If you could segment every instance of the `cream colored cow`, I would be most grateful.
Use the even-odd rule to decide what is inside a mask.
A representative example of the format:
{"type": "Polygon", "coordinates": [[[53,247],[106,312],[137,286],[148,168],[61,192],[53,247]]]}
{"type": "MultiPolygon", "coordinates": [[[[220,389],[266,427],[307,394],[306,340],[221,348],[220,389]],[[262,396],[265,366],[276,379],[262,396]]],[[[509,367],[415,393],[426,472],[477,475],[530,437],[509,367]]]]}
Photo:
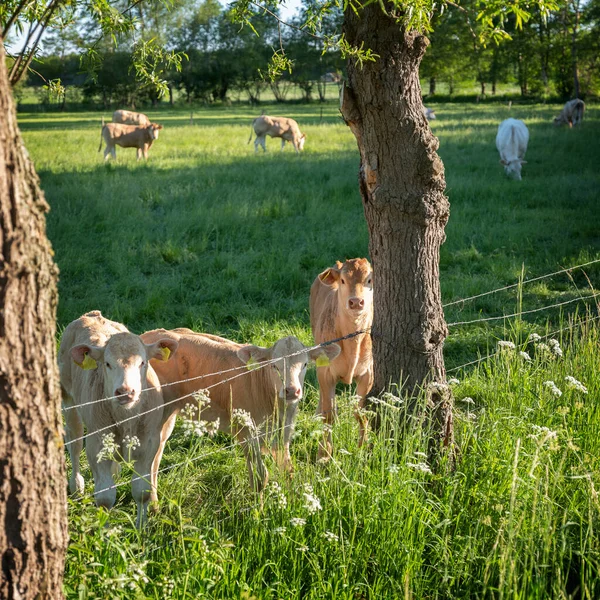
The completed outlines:
{"type": "Polygon", "coordinates": [[[254,143],[256,153],[259,143],[266,153],[266,135],[281,138],[281,150],[283,150],[286,141],[291,142],[297,153],[303,149],[306,138],[306,135],[301,133],[297,122],[291,118],[279,117],[272,117],[265,115],[255,118],[252,124],[253,130],[248,141],[249,144],[254,132],[256,136],[254,143]]]}
{"type": "Polygon", "coordinates": [[[150,119],[144,114],[126,110],[118,110],[113,113],[112,122],[116,123],[146,127],[151,124],[150,119]]]}
{"type": "Polygon", "coordinates": [[[268,482],[268,474],[261,457],[261,448],[272,435],[271,449],[278,463],[290,471],[292,466],[289,448],[299,404],[303,396],[304,377],[309,360],[315,360],[322,355],[334,360],[340,351],[339,345],[333,344],[314,350],[309,349],[293,336],[283,338],[269,348],[251,345],[242,345],[217,336],[196,333],[188,329],[181,328],[170,331],[161,329],[147,332],[141,336],[145,343],[154,343],[167,337],[179,345],[174,359],[168,362],[151,361],[163,387],[165,401],[164,424],[161,437],[161,449],[171,434],[177,414],[189,403],[193,405],[192,393],[202,388],[209,388],[210,402],[200,410],[199,419],[217,424],[221,431],[234,434],[241,443],[246,457],[251,487],[260,492],[268,482]],[[257,364],[274,361],[263,368],[245,371],[244,365],[250,361],[257,364]],[[238,417],[243,415],[238,411],[245,411],[251,419],[247,426],[241,426],[238,417]],[[222,371],[228,372],[204,377],[222,371]]]}
{"type": "Polygon", "coordinates": [[[144,344],[139,336],[132,334],[122,324],[105,319],[99,311],[92,311],[69,324],[62,335],[58,359],[66,422],[65,435],[72,464],[72,472],[69,482],[70,493],[83,492],[84,481],[80,471],[79,458],[83,445],[84,424],[87,430],[86,449],[88,461],[94,477],[96,505],[111,509],[116,499],[113,476],[119,466],[114,460],[98,458],[103,446],[102,436],[111,433],[122,457],[133,462],[135,470],[141,476],[132,478],[132,494],[138,508],[137,527],[146,521],[148,503],[156,500],[158,462],[154,461],[159,451],[163,400],[159,380],[149,363],[149,359],[168,360],[171,353],[177,349],[177,341],[170,338],[159,338],[149,344],[144,344]],[[127,446],[134,436],[139,439],[139,447],[127,446]],[[119,422],[147,411],[152,412],[119,424],[119,422]],[[93,433],[114,424],[106,432],[93,433]],[[112,399],[93,402],[105,398],[112,399]]]}
{"type": "MultiPolygon", "coordinates": [[[[373,278],[372,267],[367,259],[358,258],[341,262],[319,274],[313,282],[310,293],[310,318],[313,335],[317,344],[327,340],[336,339],[356,332],[370,329],[373,318],[373,278]]],[[[317,367],[320,395],[318,411],[330,426],[334,421],[336,409],[335,399],[336,385],[339,381],[348,384],[357,381],[356,394],[360,399],[358,409],[355,413],[360,429],[359,445],[365,441],[367,424],[361,410],[364,406],[365,398],[373,386],[373,371],[372,348],[370,332],[366,332],[340,342],[341,354],[327,366],[317,367]]],[[[320,457],[328,457],[332,451],[332,432],[328,429],[320,449],[320,457]]]]}
{"type": "Polygon", "coordinates": [[[103,124],[102,126],[100,143],[98,153],[102,147],[102,141],[104,140],[106,147],[104,153],[104,159],[107,160],[110,154],[116,160],[116,145],[126,148],[137,148],[137,161],[143,156],[146,160],[148,156],[148,150],[159,136],[159,130],[163,129],[162,125],[152,123],[144,127],[114,123],[103,124]]]}
{"type": "Polygon", "coordinates": [[[573,99],[566,103],[558,116],[554,118],[554,124],[557,125],[568,124],[570,128],[581,123],[582,123],[585,110],[585,103],[579,99],[573,99]]]}

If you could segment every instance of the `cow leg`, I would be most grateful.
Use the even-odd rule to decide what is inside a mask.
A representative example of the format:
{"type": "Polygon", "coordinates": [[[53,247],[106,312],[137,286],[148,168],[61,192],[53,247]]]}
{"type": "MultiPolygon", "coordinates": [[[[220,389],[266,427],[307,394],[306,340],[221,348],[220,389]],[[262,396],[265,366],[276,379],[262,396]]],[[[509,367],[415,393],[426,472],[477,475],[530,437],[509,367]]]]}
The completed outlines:
{"type": "Polygon", "coordinates": [[[177,413],[173,413],[163,425],[160,436],[160,441],[159,446],[154,458],[151,471],[152,479],[151,478],[152,488],[151,505],[150,509],[154,510],[153,504],[157,502],[157,476],[165,445],[171,434],[175,425],[177,413]]]}
{"type": "Polygon", "coordinates": [[[358,407],[355,411],[354,415],[359,425],[359,448],[366,441],[368,430],[368,421],[364,413],[365,400],[373,385],[374,377],[372,368],[369,371],[360,377],[357,382],[356,395],[360,398],[358,407]]]}
{"type": "Polygon", "coordinates": [[[144,146],[143,151],[144,159],[147,160],[148,156],[148,146],[144,146]]]}
{"type": "Polygon", "coordinates": [[[142,155],[142,148],[140,147],[138,147],[136,152],[137,156],[137,161],[139,161],[141,159],[142,155]]]}
{"type": "MultiPolygon", "coordinates": [[[[79,415],[76,409],[73,408],[65,412],[65,437],[72,465],[72,471],[68,486],[71,494],[83,493],[84,489],[84,480],[80,470],[80,455],[83,448],[83,439],[70,443],[75,439],[79,438],[83,436],[83,424],[79,415]]],[[[71,408],[73,403],[63,402],[63,406],[71,408]]],[[[67,399],[66,393],[63,389],[63,398],[67,399]]]]}
{"type": "Polygon", "coordinates": [[[132,479],[132,495],[137,505],[137,513],[136,526],[139,530],[147,521],[148,504],[151,500],[156,501],[157,497],[157,491],[154,483],[157,479],[157,473],[153,472],[156,457],[158,454],[161,443],[161,434],[154,434],[143,440],[141,447],[134,451],[135,469],[135,475],[132,479]]]}
{"type": "Polygon", "coordinates": [[[116,160],[116,148],[113,144],[113,146],[111,146],[111,150],[110,150],[113,160],[116,160]]]}
{"type": "Polygon", "coordinates": [[[323,439],[319,446],[318,455],[318,459],[326,459],[330,458],[333,450],[331,428],[335,419],[336,411],[335,397],[336,383],[335,379],[330,372],[328,368],[317,368],[317,374],[319,385],[319,402],[317,411],[323,418],[324,422],[327,426],[325,430],[323,439]]]}
{"type": "Polygon", "coordinates": [[[281,151],[283,151],[285,146],[285,139],[282,138],[281,143],[281,151]]]}
{"type": "Polygon", "coordinates": [[[266,136],[262,135],[263,136],[257,136],[257,138],[255,141],[255,151],[257,148],[257,144],[260,144],[262,147],[264,152],[266,152],[266,136]]]}
{"type": "Polygon", "coordinates": [[[87,438],[86,447],[86,453],[88,458],[88,462],[92,470],[95,486],[94,497],[97,506],[109,509],[115,504],[117,492],[114,483],[113,473],[115,469],[114,461],[110,460],[103,460],[98,463],[97,455],[102,448],[102,441],[99,435],[92,435],[87,438]]]}
{"type": "Polygon", "coordinates": [[[107,161],[112,152],[111,149],[111,147],[107,144],[104,151],[104,160],[107,161]]]}

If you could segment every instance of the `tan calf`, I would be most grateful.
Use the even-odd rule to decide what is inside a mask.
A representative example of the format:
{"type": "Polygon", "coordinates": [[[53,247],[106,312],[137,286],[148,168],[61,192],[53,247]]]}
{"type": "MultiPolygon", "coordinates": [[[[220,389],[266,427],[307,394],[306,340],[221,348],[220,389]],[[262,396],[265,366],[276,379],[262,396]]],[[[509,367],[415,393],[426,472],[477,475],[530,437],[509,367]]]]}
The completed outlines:
{"type": "Polygon", "coordinates": [[[152,145],[159,135],[159,131],[164,126],[152,123],[145,127],[115,123],[102,124],[101,139],[98,151],[102,149],[102,138],[106,144],[104,153],[104,159],[107,160],[110,154],[116,160],[116,145],[126,148],[137,148],[137,161],[143,156],[147,159],[149,149],[152,145]]]}
{"type": "Polygon", "coordinates": [[[265,445],[267,436],[272,435],[271,449],[279,464],[288,470],[292,468],[289,446],[300,401],[303,395],[304,378],[309,360],[314,360],[322,354],[332,359],[339,355],[340,349],[335,343],[319,350],[309,350],[293,336],[283,338],[269,348],[239,344],[216,336],[195,333],[188,329],[177,329],[170,331],[160,329],[141,334],[145,343],[153,343],[167,336],[178,343],[178,351],[170,362],[151,361],[163,386],[165,401],[161,439],[161,450],[172,431],[177,413],[189,403],[194,404],[192,394],[199,389],[209,388],[210,402],[200,410],[199,418],[204,421],[217,422],[219,430],[234,434],[241,443],[246,457],[251,487],[260,492],[268,482],[268,474],[261,457],[261,446],[265,445]],[[274,360],[273,363],[263,368],[248,371],[241,369],[208,377],[198,378],[204,375],[241,367],[251,359],[257,363],[274,360]],[[254,424],[249,427],[240,426],[235,411],[248,412],[254,424]],[[165,385],[191,378],[195,379],[173,385],[165,385]],[[216,386],[230,377],[236,378],[216,386]],[[285,359],[289,354],[297,354],[285,359]]]}
{"type": "MultiPolygon", "coordinates": [[[[371,327],[373,316],[373,275],[370,263],[365,258],[356,258],[342,263],[338,261],[335,266],[327,269],[318,275],[312,285],[310,295],[310,318],[313,335],[316,343],[339,338],[358,331],[367,330],[371,327]]],[[[371,336],[369,331],[340,342],[341,354],[327,366],[317,367],[320,395],[318,411],[329,425],[333,423],[336,409],[335,396],[337,382],[350,383],[357,381],[356,394],[359,398],[359,407],[355,413],[360,429],[359,445],[365,441],[367,421],[362,413],[365,398],[373,386],[373,370],[371,336]]],[[[332,451],[332,442],[331,431],[327,430],[319,453],[321,457],[329,456],[332,451]]]]}
{"type": "Polygon", "coordinates": [[[151,124],[150,120],[145,114],[124,110],[118,110],[113,113],[112,122],[117,123],[146,127],[151,124]]]}
{"type": "Polygon", "coordinates": [[[566,103],[558,116],[554,118],[554,124],[557,125],[568,124],[570,128],[578,124],[582,123],[585,110],[585,103],[579,99],[573,99],[566,103]]]}
{"type": "Polygon", "coordinates": [[[306,135],[301,133],[298,125],[296,121],[290,118],[280,117],[272,117],[264,115],[253,120],[252,129],[248,143],[251,141],[253,132],[257,135],[254,143],[256,153],[259,143],[266,152],[266,135],[281,138],[281,150],[283,150],[286,141],[291,142],[297,153],[303,149],[306,137],[306,135]]]}
{"type": "Polygon", "coordinates": [[[98,460],[98,454],[103,447],[102,436],[112,432],[122,457],[133,462],[135,470],[141,476],[151,476],[132,479],[132,494],[138,506],[137,523],[138,528],[146,521],[148,502],[156,500],[158,462],[154,462],[160,448],[163,400],[159,381],[153,369],[148,363],[152,357],[167,361],[169,356],[164,349],[174,352],[178,343],[172,339],[158,339],[150,344],[144,344],[138,336],[131,333],[123,325],[104,318],[99,311],[91,311],[68,325],[62,336],[58,359],[66,422],[65,435],[72,464],[72,473],[69,483],[70,493],[83,492],[84,481],[80,472],[79,458],[83,445],[83,427],[87,427],[86,452],[94,479],[96,504],[110,509],[117,498],[113,475],[118,469],[118,463],[109,459],[98,460]],[[94,432],[151,409],[150,413],[131,420],[94,435],[94,432]],[[139,448],[127,447],[126,436],[139,438],[139,448]],[[93,401],[114,396],[118,397],[98,402],[93,401]]]}

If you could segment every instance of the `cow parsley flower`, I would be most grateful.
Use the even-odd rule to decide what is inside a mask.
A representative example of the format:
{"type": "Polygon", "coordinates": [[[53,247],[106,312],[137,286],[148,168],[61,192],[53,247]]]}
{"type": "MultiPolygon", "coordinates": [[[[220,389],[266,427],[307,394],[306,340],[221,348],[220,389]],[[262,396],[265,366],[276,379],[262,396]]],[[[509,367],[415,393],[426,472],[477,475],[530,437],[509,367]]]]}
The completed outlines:
{"type": "Polygon", "coordinates": [[[448,385],[457,385],[461,382],[456,378],[451,378],[447,380],[448,385]]]}
{"type": "Polygon", "coordinates": [[[196,401],[197,405],[201,408],[210,404],[210,395],[209,390],[201,389],[192,394],[193,399],[196,401]]]}
{"type": "Polygon", "coordinates": [[[305,525],[306,525],[306,520],[302,518],[298,517],[295,517],[291,518],[290,522],[293,527],[301,527],[305,525]]]}
{"type": "Polygon", "coordinates": [[[432,472],[429,466],[426,462],[420,462],[418,463],[407,463],[407,466],[415,470],[425,473],[431,474],[432,472]]]}
{"type": "Polygon", "coordinates": [[[118,453],[119,446],[115,441],[115,433],[107,433],[102,436],[102,449],[98,452],[96,457],[98,462],[105,460],[115,460],[115,454],[118,453]]]}
{"type": "Polygon", "coordinates": [[[400,470],[399,466],[395,464],[391,464],[388,468],[388,472],[391,474],[397,474],[400,470]]]}
{"type": "Polygon", "coordinates": [[[565,380],[567,383],[567,388],[574,389],[583,393],[584,394],[588,393],[586,386],[575,378],[571,376],[565,376],[565,380]]]}
{"type": "Polygon", "coordinates": [[[553,355],[559,358],[563,356],[563,352],[557,339],[551,339],[549,340],[548,341],[548,345],[553,355]]]}
{"type": "Polygon", "coordinates": [[[250,413],[242,409],[233,409],[231,416],[231,423],[240,427],[240,428],[247,427],[251,432],[255,432],[257,429],[255,424],[250,413]]]}
{"type": "Polygon", "coordinates": [[[511,341],[503,340],[501,340],[497,342],[497,350],[500,352],[506,350],[507,350],[511,351],[516,349],[516,348],[515,344],[511,341]]]}
{"type": "Polygon", "coordinates": [[[286,527],[278,527],[273,530],[273,532],[276,534],[282,535],[287,532],[286,527]]]}
{"type": "Polygon", "coordinates": [[[446,384],[438,382],[431,382],[428,387],[432,392],[436,392],[441,393],[447,390],[449,388],[446,384]]]}
{"type": "Polygon", "coordinates": [[[327,542],[334,543],[339,541],[339,536],[334,533],[330,531],[325,531],[322,535],[322,536],[327,542]]]}
{"type": "Polygon", "coordinates": [[[126,435],[123,441],[124,446],[130,451],[131,451],[135,450],[141,446],[140,439],[136,436],[132,436],[126,435]]]}
{"type": "Polygon", "coordinates": [[[554,381],[546,381],[542,384],[549,389],[550,393],[556,397],[558,397],[562,396],[562,392],[556,385],[554,381]]]}
{"type": "Polygon", "coordinates": [[[309,551],[309,547],[305,545],[302,545],[297,548],[297,551],[302,552],[304,553],[309,551]]]}
{"type": "Polygon", "coordinates": [[[470,405],[475,404],[473,398],[469,397],[465,397],[460,400],[460,401],[466,404],[470,405]]]}
{"type": "Polygon", "coordinates": [[[531,333],[528,337],[528,339],[527,341],[532,343],[536,343],[540,342],[542,338],[541,337],[539,334],[535,333],[531,333]]]}
{"type": "Polygon", "coordinates": [[[338,451],[338,453],[342,455],[350,456],[353,454],[347,450],[343,448],[340,448],[338,451]]]}
{"type": "Polygon", "coordinates": [[[544,426],[532,425],[532,430],[533,428],[534,433],[529,436],[535,438],[542,437],[543,441],[551,439],[557,439],[558,433],[556,431],[544,426]]]}
{"type": "Polygon", "coordinates": [[[518,356],[526,362],[531,362],[532,360],[530,356],[527,352],[523,351],[520,351],[518,356]]]}
{"type": "Polygon", "coordinates": [[[281,486],[278,482],[271,482],[268,487],[268,495],[280,509],[285,509],[287,506],[287,499],[285,494],[281,486]]]}
{"type": "Polygon", "coordinates": [[[310,515],[314,514],[322,509],[321,503],[317,496],[315,496],[312,486],[309,484],[305,484],[303,493],[305,502],[304,503],[305,508],[310,515]]]}

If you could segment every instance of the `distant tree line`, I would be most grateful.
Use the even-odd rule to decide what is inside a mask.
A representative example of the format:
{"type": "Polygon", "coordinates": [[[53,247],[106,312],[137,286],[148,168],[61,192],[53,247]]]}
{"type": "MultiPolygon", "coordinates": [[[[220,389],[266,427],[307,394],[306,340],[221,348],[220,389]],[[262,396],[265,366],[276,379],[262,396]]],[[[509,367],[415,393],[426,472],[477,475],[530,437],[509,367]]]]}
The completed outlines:
{"type": "MultiPolygon", "coordinates": [[[[173,70],[166,73],[170,103],[176,95],[182,102],[227,103],[236,98],[258,104],[268,89],[278,102],[289,100],[293,88],[303,101],[325,100],[327,86],[342,80],[345,67],[339,52],[323,51],[321,40],[300,30],[310,10],[309,1],[301,14],[290,23],[296,27],[279,26],[270,15],[259,15],[253,22],[257,32],[233,22],[230,13],[216,0],[182,0],[169,12],[161,2],[138,7],[143,36],[157,39],[167,47],[187,54],[180,71],[173,70]],[[269,59],[282,48],[293,63],[291,72],[286,71],[273,82],[266,73],[269,59]]],[[[477,82],[482,96],[495,95],[498,84],[517,84],[522,96],[571,98],[597,96],[600,89],[600,0],[562,0],[560,8],[545,19],[535,10],[528,20],[518,24],[514,14],[503,26],[512,39],[499,44],[480,42],[480,24],[469,18],[469,10],[480,0],[462,0],[463,10],[448,10],[436,16],[430,46],[421,65],[421,76],[425,84],[423,92],[430,97],[440,94],[440,83],[453,96],[465,82],[477,82]]],[[[157,103],[159,99],[154,87],[141,87],[133,69],[131,48],[101,44],[97,49],[100,59],[93,78],[85,74],[78,55],[79,49],[89,46],[96,33],[79,24],[66,27],[45,41],[44,55],[37,60],[23,85],[36,87],[43,102],[65,103],[68,95],[71,102],[86,102],[133,107],[157,103]],[[48,82],[60,80],[59,94],[48,82]]],[[[322,30],[338,31],[343,14],[334,12],[323,21],[322,30]]]]}

